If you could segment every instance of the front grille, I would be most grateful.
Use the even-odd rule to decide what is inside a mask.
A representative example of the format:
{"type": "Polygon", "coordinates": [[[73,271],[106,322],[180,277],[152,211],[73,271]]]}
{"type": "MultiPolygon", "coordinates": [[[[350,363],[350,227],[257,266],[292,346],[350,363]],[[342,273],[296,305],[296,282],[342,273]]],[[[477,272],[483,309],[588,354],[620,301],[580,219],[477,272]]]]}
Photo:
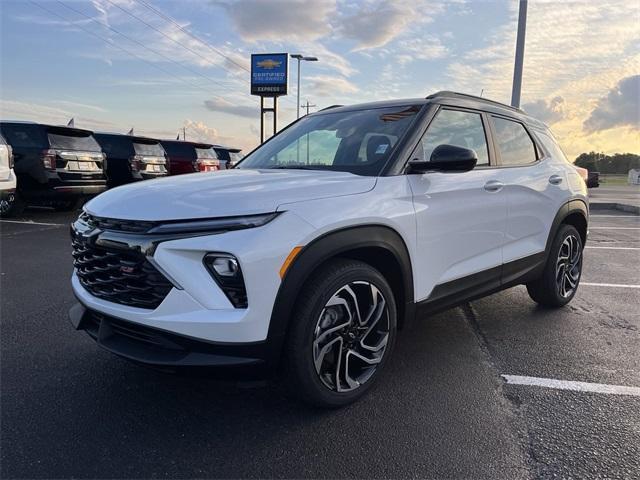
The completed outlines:
{"type": "Polygon", "coordinates": [[[98,217],[91,215],[84,211],[80,216],[80,220],[84,222],[89,226],[93,228],[98,228],[102,230],[125,232],[126,233],[146,233],[157,224],[156,223],[147,221],[114,219],[98,217]]]}
{"type": "Polygon", "coordinates": [[[111,250],[92,245],[84,241],[77,235],[72,240],[74,266],[81,285],[93,295],[99,298],[125,305],[148,309],[156,309],[172,288],[172,284],[141,254],[131,251],[111,250]]]}

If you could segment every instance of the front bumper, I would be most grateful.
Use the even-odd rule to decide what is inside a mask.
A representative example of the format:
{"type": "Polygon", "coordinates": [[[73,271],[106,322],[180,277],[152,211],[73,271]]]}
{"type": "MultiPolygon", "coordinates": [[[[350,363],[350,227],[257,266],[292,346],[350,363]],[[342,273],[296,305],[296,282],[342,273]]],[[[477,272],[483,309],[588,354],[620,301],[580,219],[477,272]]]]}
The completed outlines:
{"type": "Polygon", "coordinates": [[[276,367],[278,359],[277,349],[273,348],[274,343],[260,342],[249,344],[223,344],[204,341],[167,331],[130,322],[86,308],[82,303],[77,303],[69,310],[69,319],[76,330],[84,330],[99,346],[112,353],[131,361],[165,370],[206,369],[208,373],[217,373],[223,376],[265,376],[276,367]]]}

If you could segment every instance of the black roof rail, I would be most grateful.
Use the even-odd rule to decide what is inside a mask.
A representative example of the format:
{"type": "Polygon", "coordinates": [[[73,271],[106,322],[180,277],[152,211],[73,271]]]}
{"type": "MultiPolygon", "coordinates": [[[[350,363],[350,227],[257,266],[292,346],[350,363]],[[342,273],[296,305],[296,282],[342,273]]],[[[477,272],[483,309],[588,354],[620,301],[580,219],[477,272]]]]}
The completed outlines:
{"type": "Polygon", "coordinates": [[[522,109],[505,104],[497,101],[482,97],[458,92],[450,91],[439,91],[426,97],[427,99],[444,98],[453,98],[470,99],[483,102],[492,104],[515,111],[521,113],[525,113],[522,109]]]}
{"type": "Polygon", "coordinates": [[[323,108],[317,111],[323,111],[335,108],[341,107],[344,105],[336,104],[334,105],[333,105],[323,108]]]}

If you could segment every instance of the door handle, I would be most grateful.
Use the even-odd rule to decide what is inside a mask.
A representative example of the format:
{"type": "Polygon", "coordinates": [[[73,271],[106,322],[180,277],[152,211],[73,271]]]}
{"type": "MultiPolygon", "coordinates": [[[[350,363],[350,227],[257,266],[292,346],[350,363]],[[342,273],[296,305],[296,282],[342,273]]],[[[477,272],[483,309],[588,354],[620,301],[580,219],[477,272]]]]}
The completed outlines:
{"type": "Polygon", "coordinates": [[[497,180],[490,180],[484,185],[484,189],[489,192],[499,192],[504,187],[504,183],[501,182],[497,180]]]}
{"type": "Polygon", "coordinates": [[[549,183],[553,185],[557,185],[561,184],[563,180],[561,176],[559,175],[552,175],[549,179],[549,183]]]}

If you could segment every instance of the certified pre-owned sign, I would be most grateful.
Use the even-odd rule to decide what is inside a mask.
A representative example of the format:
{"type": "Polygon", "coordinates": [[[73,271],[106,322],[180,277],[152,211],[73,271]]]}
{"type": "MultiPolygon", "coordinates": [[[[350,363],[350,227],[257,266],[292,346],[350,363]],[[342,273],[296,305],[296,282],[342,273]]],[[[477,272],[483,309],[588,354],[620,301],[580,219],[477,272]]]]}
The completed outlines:
{"type": "Polygon", "coordinates": [[[277,54],[252,54],[251,59],[251,94],[267,97],[285,95],[287,94],[288,78],[288,54],[283,53],[277,54]]]}

